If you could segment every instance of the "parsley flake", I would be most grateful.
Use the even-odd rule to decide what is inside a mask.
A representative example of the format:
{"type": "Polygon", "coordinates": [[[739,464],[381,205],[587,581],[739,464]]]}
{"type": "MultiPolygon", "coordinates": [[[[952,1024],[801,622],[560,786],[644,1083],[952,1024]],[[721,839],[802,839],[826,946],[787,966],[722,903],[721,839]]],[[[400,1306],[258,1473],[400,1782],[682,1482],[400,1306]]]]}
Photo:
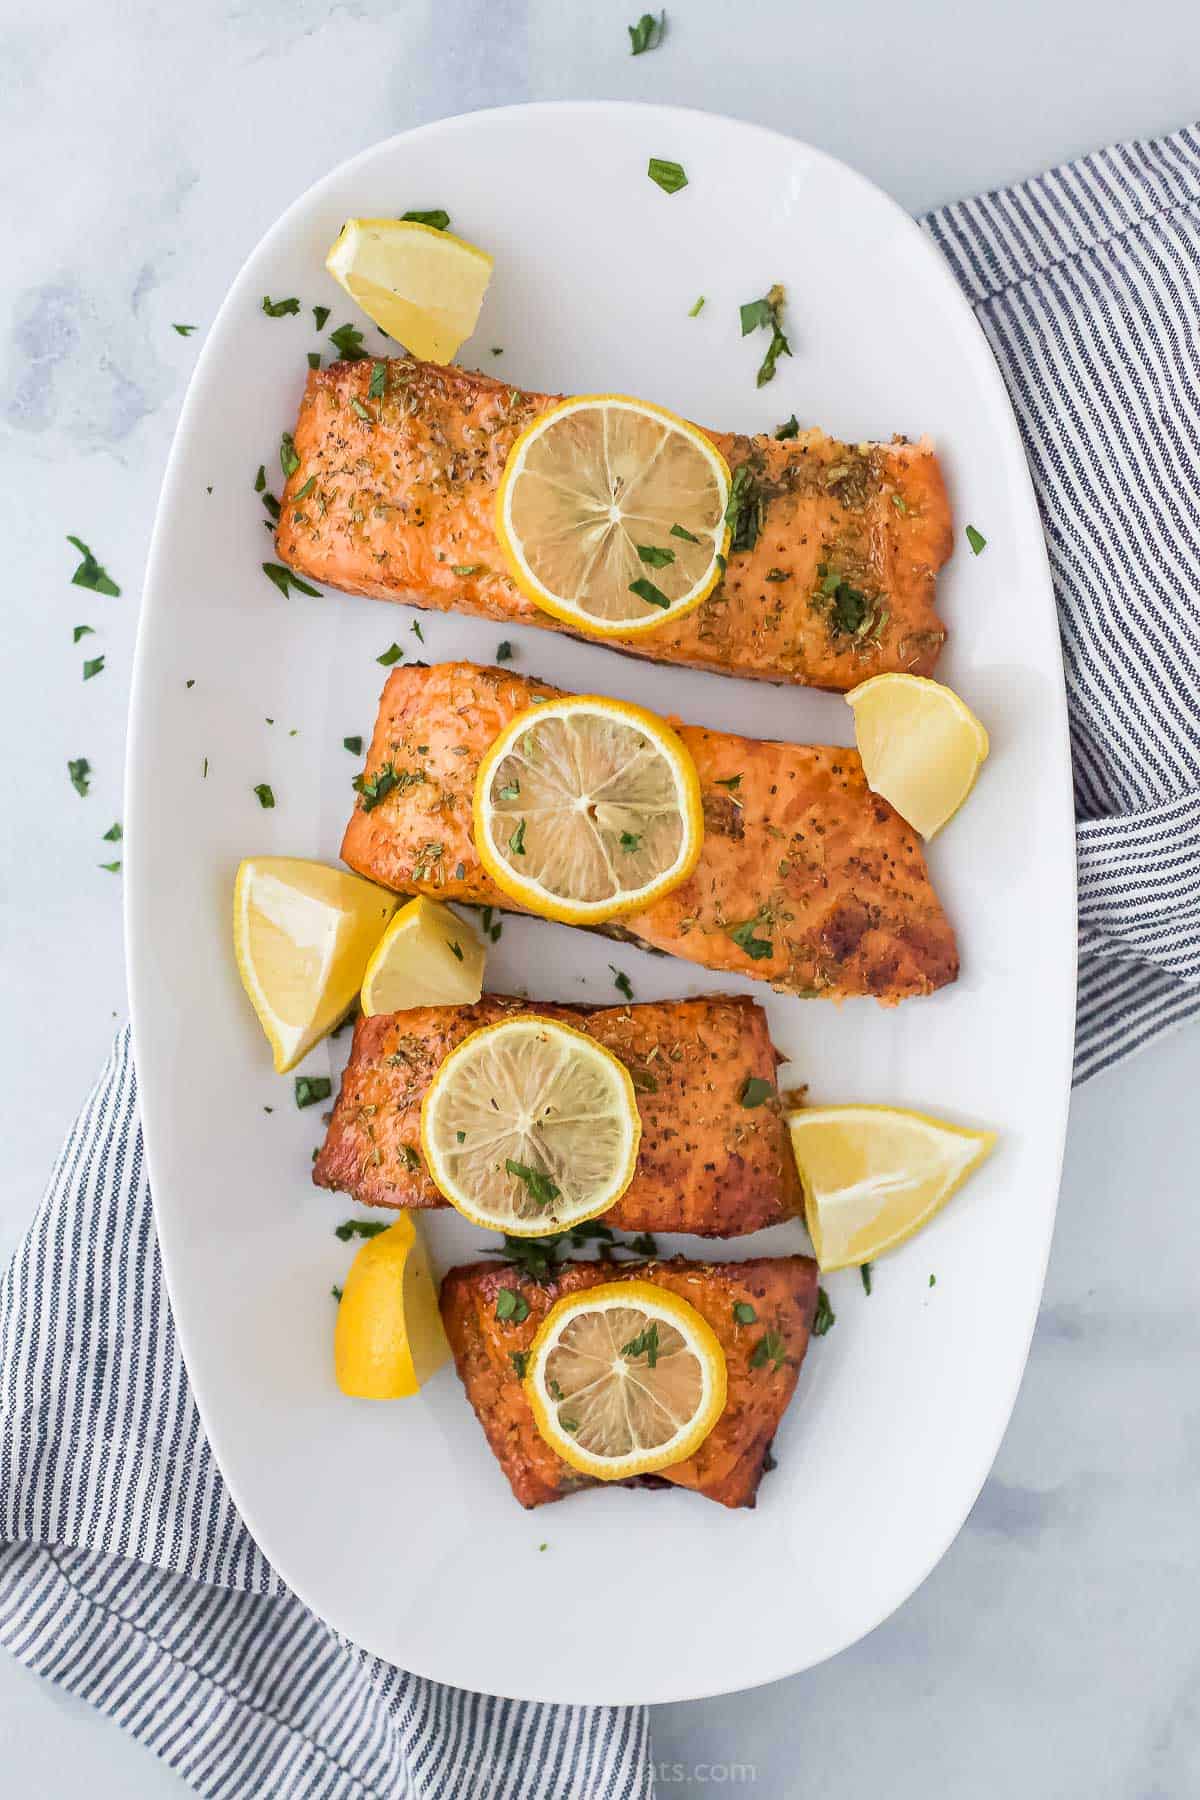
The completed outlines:
{"type": "Polygon", "coordinates": [[[756,1322],[757,1318],[756,1310],[752,1304],[745,1302],[738,1302],[733,1305],[732,1311],[735,1322],[739,1324],[748,1324],[756,1322]]]}
{"type": "Polygon", "coordinates": [[[427,226],[437,230],[446,230],[450,222],[450,215],[443,209],[422,210],[407,211],[401,215],[401,222],[411,222],[427,226]]]}
{"type": "Polygon", "coordinates": [[[505,1165],[506,1171],[524,1184],[533,1203],[540,1207],[548,1206],[561,1195],[561,1189],[545,1172],[506,1157],[505,1165]]]}
{"type": "Polygon", "coordinates": [[[759,1341],[750,1357],[750,1366],[755,1369],[765,1367],[769,1361],[776,1371],[786,1362],[786,1344],[782,1335],[777,1329],[769,1329],[759,1341]]]}
{"type": "MultiPolygon", "coordinates": [[[[334,1228],[334,1235],[341,1241],[345,1242],[355,1237],[369,1240],[388,1228],[386,1221],[372,1221],[356,1219],[349,1219],[334,1228]]],[[[297,1078],[298,1085],[301,1078],[297,1078]]]]}
{"type": "Polygon", "coordinates": [[[822,1336],[828,1333],[836,1321],[836,1315],[831,1307],[827,1293],[823,1286],[819,1286],[814,1320],[811,1330],[813,1336],[822,1336]]]}
{"type": "Polygon", "coordinates": [[[316,329],[319,331],[323,330],[330,314],[331,309],[325,306],[317,305],[312,308],[316,329]]]}
{"type": "Polygon", "coordinates": [[[513,855],[526,855],[524,838],[526,826],[526,821],[523,817],[510,837],[508,843],[508,848],[513,855]]]}
{"type": "Polygon", "coordinates": [[[77,625],[73,628],[73,643],[77,644],[84,635],[94,635],[94,628],[85,624],[77,625]]]}
{"type": "Polygon", "coordinates": [[[299,313],[300,303],[298,298],[294,297],[273,301],[267,295],[262,298],[262,312],[272,318],[279,318],[286,315],[294,315],[299,313]]]}
{"type": "Polygon", "coordinates": [[[71,783],[77,793],[82,797],[86,797],[89,791],[89,784],[91,769],[90,761],[85,757],[68,760],[68,770],[71,783]]]}
{"type": "Polygon", "coordinates": [[[973,525],[968,524],[965,529],[965,534],[969,545],[974,555],[979,556],[987,545],[987,540],[973,525]]]}
{"type": "Polygon", "coordinates": [[[363,333],[350,322],[341,326],[330,335],[330,340],[338,351],[340,359],[346,361],[363,360],[367,354],[362,347],[363,333]]]}
{"type": "Polygon", "coordinates": [[[283,565],[265,561],[261,566],[263,571],[286,599],[292,589],[310,597],[320,597],[320,591],[297,576],[283,565]]]}
{"type": "Polygon", "coordinates": [[[609,965],[614,977],[614,985],[627,1002],[633,1002],[634,992],[630,979],[624,972],[617,969],[615,965],[609,965]]]}
{"type": "Polygon", "coordinates": [[[255,785],[253,790],[259,800],[260,806],[265,810],[273,809],[276,803],[273,790],[268,783],[260,783],[255,785]]]}
{"type": "Polygon", "coordinates": [[[404,654],[403,648],[393,641],[389,648],[375,659],[380,666],[390,667],[403,658],[404,654]]]}
{"type": "Polygon", "coordinates": [[[688,311],[688,317],[693,318],[699,315],[706,303],[706,296],[700,295],[688,311]]]}
{"type": "Polygon", "coordinates": [[[373,361],[371,368],[371,375],[368,390],[368,398],[383,398],[386,392],[387,376],[387,365],[385,361],[373,361]]]}
{"type": "Polygon", "coordinates": [[[356,756],[361,756],[363,745],[363,739],[361,735],[343,737],[343,746],[347,751],[356,756]]]}
{"type": "Polygon", "coordinates": [[[643,576],[629,584],[629,591],[635,594],[646,603],[666,610],[670,605],[670,600],[657,586],[643,576]]]}
{"type": "Polygon", "coordinates": [[[82,666],[82,678],[85,682],[102,672],[105,666],[105,656],[101,655],[93,659],[86,659],[82,666]]]}
{"type": "Polygon", "coordinates": [[[681,164],[675,161],[650,156],[647,171],[648,177],[668,195],[676,193],[688,185],[688,178],[681,164]]]}
{"type": "Polygon", "coordinates": [[[119,597],[121,590],[94,556],[90,548],[78,537],[67,535],[67,541],[79,552],[82,559],[71,578],[72,584],[111,597],[119,597]]]}
{"type": "Polygon", "coordinates": [[[103,836],[103,840],[109,842],[117,842],[122,840],[123,836],[123,830],[120,822],[115,822],[103,836]]]}
{"type": "Polygon", "coordinates": [[[619,844],[621,849],[632,853],[639,848],[642,834],[625,831],[620,834],[619,844]]]}
{"type": "Polygon", "coordinates": [[[759,1107],[775,1095],[775,1088],[768,1080],[748,1075],[739,1091],[739,1101],[743,1108],[752,1109],[759,1107]]]}
{"type": "Polygon", "coordinates": [[[756,930],[763,922],[760,915],[729,929],[728,934],[733,942],[749,957],[755,961],[770,958],[773,954],[773,944],[769,938],[759,938],[754,935],[756,930]]]}
{"type": "Polygon", "coordinates": [[[865,1294],[869,1296],[872,1291],[872,1265],[869,1260],[860,1265],[860,1276],[865,1294]]]}
{"type": "Polygon", "coordinates": [[[675,552],[669,549],[648,545],[636,545],[637,553],[642,562],[652,567],[662,567],[675,562],[675,552]]]}
{"type": "Polygon", "coordinates": [[[792,354],[788,341],[781,328],[781,316],[786,296],[782,284],[773,284],[766,296],[741,305],[739,311],[742,337],[759,328],[769,328],[772,335],[767,351],[757,373],[756,385],[761,388],[774,378],[778,356],[792,354]]]}
{"type": "Polygon", "coordinates": [[[197,328],[195,325],[174,323],[172,327],[180,336],[185,337],[190,336],[197,328]]]}
{"type": "Polygon", "coordinates": [[[644,1356],[649,1370],[656,1367],[660,1346],[657,1321],[647,1327],[620,1348],[620,1354],[628,1359],[644,1356]]]}
{"type": "Polygon", "coordinates": [[[297,1075],[294,1079],[295,1104],[300,1110],[330,1097],[332,1090],[331,1078],[325,1076],[297,1075]]]}
{"type": "Polygon", "coordinates": [[[636,23],[627,27],[631,43],[631,54],[637,56],[660,46],[665,32],[665,10],[660,13],[657,19],[650,13],[644,13],[636,23]]]}
{"type": "Polygon", "coordinates": [[[461,945],[458,941],[454,941],[446,940],[449,948],[454,956],[461,962],[464,960],[464,954],[461,945]]]}
{"type": "Polygon", "coordinates": [[[799,422],[794,412],[790,418],[778,426],[775,431],[774,436],[779,442],[797,438],[799,434],[799,422]]]}
{"type": "Polygon", "coordinates": [[[512,660],[514,655],[513,647],[510,641],[504,640],[498,644],[496,652],[496,663],[501,663],[512,660]]]}

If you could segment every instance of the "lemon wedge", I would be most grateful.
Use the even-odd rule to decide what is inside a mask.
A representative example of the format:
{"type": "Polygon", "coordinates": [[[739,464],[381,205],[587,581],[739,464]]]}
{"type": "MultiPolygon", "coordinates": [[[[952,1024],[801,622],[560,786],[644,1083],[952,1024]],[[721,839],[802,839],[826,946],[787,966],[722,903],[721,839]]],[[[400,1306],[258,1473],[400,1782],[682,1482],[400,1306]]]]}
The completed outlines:
{"type": "Polygon", "coordinates": [[[649,1281],[632,1280],[599,1285],[562,1298],[547,1314],[531,1346],[524,1385],[540,1435],[572,1468],[603,1480],[620,1480],[668,1467],[691,1456],[715,1425],[727,1401],[727,1373],[723,1349],[707,1321],[687,1301],[649,1281]]]}
{"type": "Polygon", "coordinates": [[[395,896],[357,876],[305,859],[268,856],[244,859],[235,879],[233,929],[235,954],[240,977],[272,1047],[276,1072],[290,1071],[341,1018],[355,999],[369,958],[397,905],[395,896]]]}
{"type": "Polygon", "coordinates": [[[421,1141],[427,1167],[440,1192],[473,1223],[517,1236],[537,1236],[562,1230],[606,1211],[629,1186],[636,1164],[642,1126],[630,1072],[610,1051],[580,1031],[534,1015],[518,1015],[470,1034],[443,1060],[424,1096],[421,1113],[421,1141]]]}
{"type": "Polygon", "coordinates": [[[388,1229],[361,1245],[346,1277],[335,1326],[334,1348],[335,1376],[343,1394],[368,1399],[390,1399],[414,1395],[451,1356],[438,1309],[437,1290],[418,1224],[405,1212],[388,1229]]]}
{"type": "Polygon", "coordinates": [[[517,715],[491,745],[479,768],[474,793],[474,837],[480,857],[493,882],[523,907],[540,916],[576,924],[594,924],[642,909],[686,879],[698,861],[704,835],[699,779],[692,758],[676,733],[655,715],[628,703],[589,695],[548,701],[517,715]]]}
{"type": "Polygon", "coordinates": [[[476,936],[449,908],[420,896],[397,911],[369,959],[362,981],[361,1008],[366,1017],[422,1006],[474,1004],[481,996],[486,952],[476,936]]]}
{"type": "Polygon", "coordinates": [[[996,1133],[956,1127],[915,1112],[879,1106],[850,1105],[825,1108],[801,1108],[786,1115],[793,1149],[802,1182],[807,1226],[819,1265],[825,1271],[866,1263],[911,1236],[937,1212],[994,1148],[996,1133]]]}
{"type": "Polygon", "coordinates": [[[986,730],[964,702],[949,688],[930,679],[901,673],[874,676],[845,695],[854,713],[856,740],[869,787],[893,804],[897,812],[927,840],[933,837],[966,800],[990,747],[986,730]]]}
{"type": "Polygon", "coordinates": [[[710,440],[699,429],[664,409],[623,395],[593,395],[569,399],[536,418],[509,452],[497,499],[497,534],[510,571],[523,593],[539,607],[584,632],[600,636],[633,636],[651,632],[697,607],[719,581],[730,533],[726,518],[731,486],[729,467],[710,440]]]}
{"type": "Polygon", "coordinates": [[[419,358],[447,364],[474,330],[493,267],[493,257],[449,232],[411,221],[355,218],[347,221],[327,256],[325,267],[377,326],[419,358]]]}

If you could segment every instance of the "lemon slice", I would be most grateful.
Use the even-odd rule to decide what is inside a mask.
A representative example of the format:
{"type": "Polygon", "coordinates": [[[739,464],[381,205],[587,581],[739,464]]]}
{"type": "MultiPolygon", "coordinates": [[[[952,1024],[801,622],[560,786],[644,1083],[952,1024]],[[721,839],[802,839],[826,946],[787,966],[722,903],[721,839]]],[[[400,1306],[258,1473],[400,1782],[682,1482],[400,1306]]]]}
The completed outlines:
{"type": "Polygon", "coordinates": [[[346,1012],[358,993],[367,961],[398,903],[393,895],[359,877],[313,861],[269,856],[248,858],[240,864],[235,881],[233,931],[236,960],[241,979],[271,1045],[276,1072],[291,1070],[346,1012]]]}
{"type": "Polygon", "coordinates": [[[709,1324],[687,1301],[650,1281],[633,1280],[598,1285],[560,1299],[545,1317],[531,1346],[524,1385],[540,1435],[573,1468],[600,1479],[619,1480],[671,1466],[691,1456],[712,1429],[726,1404],[727,1375],[724,1352],[709,1324]]]}
{"type": "Polygon", "coordinates": [[[408,220],[348,219],[326,258],[326,268],[376,325],[418,357],[446,364],[474,331],[493,266],[492,256],[449,232],[408,220]]]}
{"type": "Polygon", "coordinates": [[[418,1225],[406,1214],[401,1214],[396,1223],[361,1246],[346,1277],[335,1326],[334,1348],[335,1376],[343,1394],[369,1399],[389,1399],[413,1395],[449,1359],[450,1351],[439,1314],[437,1290],[418,1225]]]}
{"type": "Polygon", "coordinates": [[[541,608],[586,633],[602,636],[633,636],[653,631],[697,607],[718,582],[730,536],[726,518],[731,482],[728,465],[700,430],[660,407],[623,396],[597,395],[568,399],[537,418],[509,451],[497,499],[497,533],[512,575],[524,594],[541,608]]]}
{"type": "Polygon", "coordinates": [[[878,675],[850,691],[845,698],[854,711],[856,739],[869,787],[884,798],[926,839],[932,838],[965,801],[989,752],[988,735],[980,722],[952,689],[927,678],[899,673],[878,675]]]}
{"type": "Polygon", "coordinates": [[[826,1108],[800,1108],[786,1117],[803,1188],[807,1227],[822,1271],[866,1263],[911,1236],[935,1214],[995,1146],[996,1133],[962,1129],[911,1111],[877,1106],[852,1105],[826,1108]]]}
{"type": "Polygon", "coordinates": [[[537,915],[576,924],[594,924],[641,909],[685,880],[695,867],[704,838],[699,779],[690,755],[678,735],[654,715],[628,703],[592,696],[550,700],[515,717],[491,745],[480,766],[474,790],[474,833],[477,850],[490,877],[510,898],[537,915]]]}
{"type": "Polygon", "coordinates": [[[431,1177],[443,1195],[473,1223],[517,1236],[536,1236],[561,1230],[606,1211],[628,1187],[635,1168],[642,1127],[629,1071],[611,1052],[578,1030],[535,1016],[518,1015],[470,1034],[443,1060],[424,1097],[421,1114],[421,1144],[431,1177]]]}
{"type": "Polygon", "coordinates": [[[447,907],[419,896],[398,911],[372,953],[362,981],[361,1006],[366,1017],[424,1006],[474,1004],[481,996],[486,952],[473,932],[447,907]]]}

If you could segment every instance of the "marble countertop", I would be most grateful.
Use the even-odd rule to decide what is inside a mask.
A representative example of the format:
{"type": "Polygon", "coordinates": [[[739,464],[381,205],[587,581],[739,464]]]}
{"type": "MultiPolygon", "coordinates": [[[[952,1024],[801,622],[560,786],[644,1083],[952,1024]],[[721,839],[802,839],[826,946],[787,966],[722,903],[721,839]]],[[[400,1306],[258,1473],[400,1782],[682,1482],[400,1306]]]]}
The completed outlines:
{"type": "MultiPolygon", "coordinates": [[[[0,1255],[5,1259],[24,1229],[64,1132],[125,1009],[118,876],[102,834],[119,817],[124,726],[140,582],[162,468],[201,336],[245,254],[288,202],[332,165],[381,137],[440,115],[526,99],[620,97],[693,104],[794,131],[860,167],[913,210],[1012,179],[1115,138],[1165,131],[1195,116],[1200,14],[1181,0],[1145,0],[1134,29],[1118,0],[912,0],[900,9],[865,0],[812,9],[788,0],[680,0],[661,51],[633,61],[624,29],[639,5],[526,0],[194,0],[185,9],[135,0],[50,0],[6,17],[0,163],[7,233],[0,287],[0,490],[6,495],[9,633],[0,721],[10,779],[0,889],[10,1027],[0,1092],[8,1173],[0,1200],[0,1255]],[[124,591],[111,600],[71,587],[70,532],[90,543],[124,591]],[[92,763],[92,794],[78,800],[62,772],[79,755],[92,763]],[[82,685],[83,655],[106,657],[103,674],[82,685]],[[78,622],[97,634],[72,645],[78,622]]],[[[1045,1302],[1023,1390],[994,1471],[957,1543],[915,1597],[864,1643],[810,1674],[755,1692],[654,1713],[660,1788],[746,1785],[764,1796],[957,1796],[1163,1800],[1200,1791],[1194,1684],[1200,1656],[1196,1498],[1200,1482],[1200,1316],[1195,1301],[1200,1225],[1192,1200],[1200,1154],[1200,1028],[1192,1026],[1077,1095],[1045,1302]]],[[[0,1762],[12,1793],[140,1797],[182,1791],[180,1781],[103,1719],[0,1657],[0,1762]]]]}

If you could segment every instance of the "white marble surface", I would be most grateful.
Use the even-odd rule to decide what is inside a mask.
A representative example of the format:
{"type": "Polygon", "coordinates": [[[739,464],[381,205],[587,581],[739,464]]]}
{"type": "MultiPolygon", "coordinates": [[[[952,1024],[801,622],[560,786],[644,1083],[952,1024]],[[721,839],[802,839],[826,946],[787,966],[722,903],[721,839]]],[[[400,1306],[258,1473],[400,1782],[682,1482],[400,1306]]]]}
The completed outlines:
{"type": "MultiPolygon", "coordinates": [[[[0,492],[4,497],[9,631],[0,726],[9,770],[0,902],[10,1023],[0,1085],[7,1177],[0,1195],[0,1256],[18,1240],[64,1130],[124,1009],[119,879],[97,868],[111,853],[100,836],[119,813],[124,714],[142,568],[162,466],[202,331],[245,253],[290,199],[335,162],[387,133],[448,113],[528,98],[643,97],[701,106],[793,130],[858,165],[914,210],[1013,178],[1116,137],[1166,130],[1195,115],[1200,15],[1182,0],[1146,0],[1134,18],[1118,0],[908,0],[908,4],[684,1],[672,9],[665,48],[631,61],[623,28],[642,2],[543,0],[194,0],[185,8],[132,0],[47,0],[34,10],[11,3],[0,14],[0,187],[6,231],[0,270],[0,492]],[[89,541],[125,591],[112,601],[70,587],[69,531],[89,541]],[[85,754],[94,768],[92,795],[75,797],[64,764],[85,754]],[[107,656],[105,673],[82,686],[83,654],[107,656]],[[70,628],[84,621],[98,634],[73,648],[70,628]]],[[[1078,1095],[1046,1300],[1025,1384],[996,1468],[964,1533],[922,1591],[867,1641],[818,1671],[755,1693],[655,1713],[661,1789],[745,1784],[762,1795],[1031,1797],[1035,1800],[1168,1800],[1200,1791],[1195,1685],[1200,1656],[1196,1499],[1200,1478],[1200,1331],[1195,1300],[1200,1231],[1193,1203],[1200,1148],[1200,1030],[1193,1027],[1078,1095]]],[[[105,1721],[0,1658],[0,1790],[36,1796],[166,1795],[180,1783],[105,1721]]]]}

